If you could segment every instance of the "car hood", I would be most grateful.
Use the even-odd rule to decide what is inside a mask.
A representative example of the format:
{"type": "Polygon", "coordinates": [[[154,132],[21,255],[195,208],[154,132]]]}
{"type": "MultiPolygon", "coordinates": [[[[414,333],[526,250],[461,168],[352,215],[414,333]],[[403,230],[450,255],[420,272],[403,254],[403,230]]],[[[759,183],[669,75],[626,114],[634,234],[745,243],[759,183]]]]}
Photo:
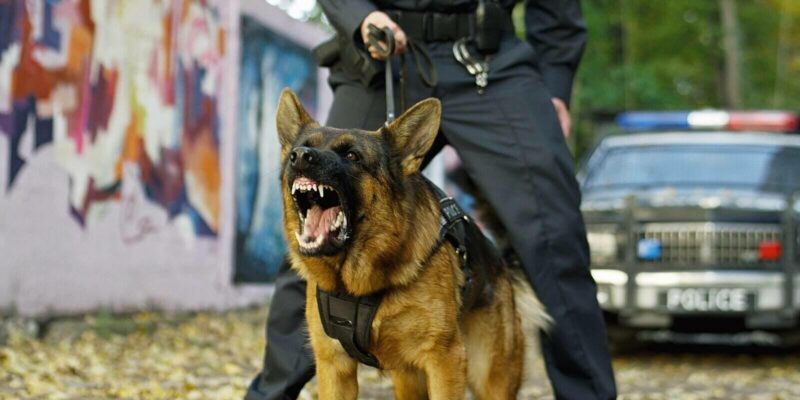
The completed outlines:
{"type": "MultiPolygon", "coordinates": [[[[749,209],[763,211],[780,211],[784,209],[787,199],[785,194],[752,190],[695,188],[689,189],[681,189],[673,187],[664,187],[641,190],[622,189],[595,191],[583,194],[583,200],[581,208],[585,211],[621,209],[625,207],[625,198],[631,195],[635,196],[637,206],[642,207],[664,208],[685,207],[707,209],[749,209]]],[[[794,207],[796,211],[800,211],[800,202],[795,202],[794,207]]]]}

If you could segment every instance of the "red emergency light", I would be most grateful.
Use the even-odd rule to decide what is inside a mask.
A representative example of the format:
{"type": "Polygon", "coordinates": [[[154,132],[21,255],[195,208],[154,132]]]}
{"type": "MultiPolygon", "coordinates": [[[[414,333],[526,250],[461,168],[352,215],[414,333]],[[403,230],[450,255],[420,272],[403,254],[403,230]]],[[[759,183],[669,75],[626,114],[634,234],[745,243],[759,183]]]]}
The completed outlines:
{"type": "Polygon", "coordinates": [[[617,118],[617,123],[623,128],[629,131],[699,130],[718,130],[768,132],[798,132],[800,128],[800,116],[794,112],[769,110],[759,111],[734,111],[712,110],[699,110],[701,111],[635,112],[621,113],[617,118]]]}
{"type": "Polygon", "coordinates": [[[758,250],[759,254],[759,259],[763,261],[776,261],[780,260],[782,253],[782,246],[781,242],[777,241],[764,241],[759,244],[758,250]]]}
{"type": "Polygon", "coordinates": [[[800,126],[800,119],[796,114],[787,112],[777,111],[754,111],[750,112],[733,112],[729,113],[729,117],[728,128],[732,130],[748,130],[759,131],[782,132],[792,132],[797,131],[800,126]]]}

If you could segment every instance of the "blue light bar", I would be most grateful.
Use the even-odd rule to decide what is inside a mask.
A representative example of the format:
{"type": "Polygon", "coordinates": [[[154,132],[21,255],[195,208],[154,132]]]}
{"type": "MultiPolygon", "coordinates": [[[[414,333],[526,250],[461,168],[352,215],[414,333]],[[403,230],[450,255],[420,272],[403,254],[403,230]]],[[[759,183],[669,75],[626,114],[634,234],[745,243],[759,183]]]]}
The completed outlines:
{"type": "Polygon", "coordinates": [[[638,242],[637,249],[637,254],[639,258],[644,260],[651,261],[657,260],[661,257],[662,253],[662,248],[661,244],[659,240],[651,239],[642,239],[638,242]]]}
{"type": "Polygon", "coordinates": [[[765,132],[797,132],[800,128],[800,115],[792,112],[775,110],[757,111],[730,111],[709,109],[696,111],[675,111],[659,112],[655,111],[635,112],[628,112],[618,115],[617,122],[620,127],[628,131],[698,130],[760,131],[765,132]]]}
{"type": "Polygon", "coordinates": [[[616,119],[617,124],[625,130],[633,131],[637,130],[641,131],[664,130],[687,130],[691,128],[689,121],[689,111],[679,111],[677,112],[630,112],[619,114],[616,119]]]}

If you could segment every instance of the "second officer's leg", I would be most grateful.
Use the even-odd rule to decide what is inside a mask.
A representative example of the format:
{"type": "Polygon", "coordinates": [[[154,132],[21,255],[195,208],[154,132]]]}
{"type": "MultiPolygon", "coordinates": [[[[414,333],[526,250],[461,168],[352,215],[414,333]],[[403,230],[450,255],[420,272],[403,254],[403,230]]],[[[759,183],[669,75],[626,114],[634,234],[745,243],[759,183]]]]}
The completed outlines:
{"type": "MultiPolygon", "coordinates": [[[[314,375],[313,356],[308,345],[304,313],[306,283],[285,262],[277,279],[266,328],[267,344],[263,369],[250,385],[245,400],[278,400],[295,399],[304,386],[314,375]]],[[[341,84],[335,89],[333,102],[326,125],[334,127],[345,128],[357,128],[375,130],[383,124],[385,119],[385,96],[383,91],[368,90],[357,84],[341,84]]]]}
{"type": "Polygon", "coordinates": [[[477,94],[473,78],[444,51],[436,51],[443,104],[442,131],[461,157],[466,170],[492,205],[509,234],[511,243],[522,262],[525,271],[555,324],[542,342],[546,366],[556,397],[560,399],[607,399],[615,397],[616,391],[602,315],[596,299],[596,287],[590,273],[585,230],[579,209],[580,197],[570,155],[561,132],[548,92],[529,60],[535,57],[526,44],[515,41],[505,41],[491,68],[488,87],[484,95],[477,94]]]}
{"type": "Polygon", "coordinates": [[[271,301],[266,328],[267,347],[265,351],[264,367],[252,382],[244,400],[278,400],[295,399],[307,381],[313,377],[313,356],[305,349],[308,347],[305,332],[305,321],[304,312],[306,283],[289,267],[288,261],[284,261],[280,268],[275,284],[275,291],[271,301]]]}

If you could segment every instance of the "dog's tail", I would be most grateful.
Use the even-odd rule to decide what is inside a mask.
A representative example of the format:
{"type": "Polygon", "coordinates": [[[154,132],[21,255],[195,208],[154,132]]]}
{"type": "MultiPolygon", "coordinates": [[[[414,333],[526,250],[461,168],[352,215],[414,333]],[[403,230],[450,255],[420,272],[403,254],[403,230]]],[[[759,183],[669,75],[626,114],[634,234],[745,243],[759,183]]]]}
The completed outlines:
{"type": "Polygon", "coordinates": [[[541,362],[539,355],[539,332],[542,331],[546,334],[554,324],[553,320],[547,312],[544,306],[536,295],[521,269],[514,268],[510,269],[514,293],[515,307],[521,319],[521,326],[525,339],[525,354],[523,378],[524,381],[532,378],[534,374],[532,371],[533,366],[541,362]]]}
{"type": "Polygon", "coordinates": [[[514,293],[515,306],[521,317],[523,326],[522,327],[526,334],[542,330],[547,333],[554,322],[547,312],[544,306],[534,292],[523,271],[516,269],[511,270],[514,293]]]}

